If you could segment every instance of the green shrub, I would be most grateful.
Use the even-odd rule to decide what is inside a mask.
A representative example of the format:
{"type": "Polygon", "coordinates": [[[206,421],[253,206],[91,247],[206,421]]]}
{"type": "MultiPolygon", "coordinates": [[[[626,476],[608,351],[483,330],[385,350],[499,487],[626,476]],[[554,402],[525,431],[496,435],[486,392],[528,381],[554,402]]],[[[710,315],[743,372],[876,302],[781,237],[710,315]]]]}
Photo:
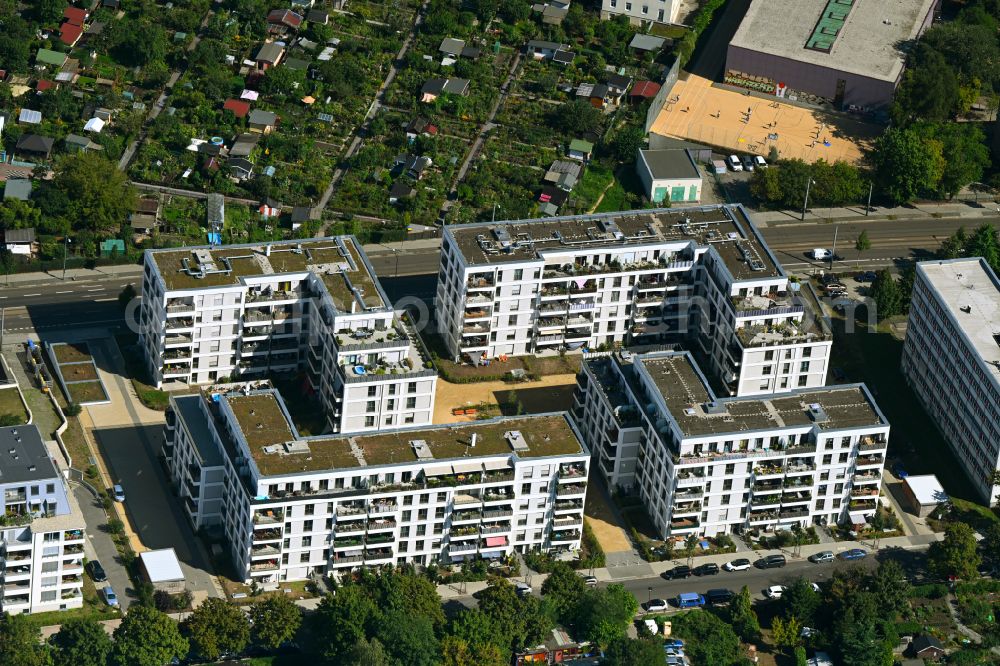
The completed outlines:
{"type": "Polygon", "coordinates": [[[948,593],[948,589],[946,585],[942,583],[932,583],[912,587],[910,591],[910,597],[915,598],[921,598],[936,599],[945,597],[948,593]]]}

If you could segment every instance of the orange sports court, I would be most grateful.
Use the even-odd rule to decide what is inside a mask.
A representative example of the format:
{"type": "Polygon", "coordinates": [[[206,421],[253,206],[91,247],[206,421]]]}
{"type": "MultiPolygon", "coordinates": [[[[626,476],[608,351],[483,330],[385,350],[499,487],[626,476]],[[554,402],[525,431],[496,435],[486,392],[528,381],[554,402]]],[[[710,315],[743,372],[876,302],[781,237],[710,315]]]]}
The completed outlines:
{"type": "Polygon", "coordinates": [[[788,103],[778,98],[764,98],[714,86],[711,80],[683,73],[670,92],[650,131],[659,135],[684,139],[737,153],[768,155],[771,147],[775,147],[782,158],[799,158],[811,163],[817,160],[858,162],[880,131],[878,126],[840,114],[829,113],[788,103]]]}

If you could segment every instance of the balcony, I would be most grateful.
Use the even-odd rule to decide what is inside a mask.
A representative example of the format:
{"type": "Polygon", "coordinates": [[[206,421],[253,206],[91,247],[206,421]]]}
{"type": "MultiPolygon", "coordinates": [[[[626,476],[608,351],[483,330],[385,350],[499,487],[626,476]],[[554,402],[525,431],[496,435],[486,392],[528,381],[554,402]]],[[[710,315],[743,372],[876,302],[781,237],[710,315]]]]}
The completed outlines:
{"type": "Polygon", "coordinates": [[[577,530],[566,530],[562,531],[554,531],[550,538],[550,542],[555,543],[562,543],[578,541],[581,537],[581,532],[577,530]]]}
{"type": "Polygon", "coordinates": [[[481,309],[477,309],[475,310],[469,310],[465,312],[463,317],[465,321],[473,321],[488,318],[491,316],[491,312],[489,310],[481,309]]]}
{"type": "Polygon", "coordinates": [[[297,294],[293,292],[281,290],[263,289],[248,291],[246,297],[246,302],[250,304],[267,303],[279,301],[298,300],[297,294]]]}
{"type": "Polygon", "coordinates": [[[811,492],[805,491],[799,491],[801,492],[788,493],[784,493],[781,498],[782,505],[805,503],[810,502],[812,499],[811,492]]]}
{"type": "Polygon", "coordinates": [[[448,546],[448,550],[450,554],[470,553],[478,551],[478,543],[475,541],[470,542],[450,543],[448,546]]]}
{"type": "Polygon", "coordinates": [[[481,535],[502,534],[509,532],[511,528],[510,523],[499,523],[501,524],[483,525],[479,531],[481,535]]]}
{"type": "Polygon", "coordinates": [[[478,510],[463,510],[459,511],[457,510],[452,512],[452,524],[455,524],[465,522],[479,522],[482,515],[478,510]]]}
{"type": "Polygon", "coordinates": [[[390,503],[386,502],[374,502],[368,506],[368,515],[377,515],[386,514],[398,511],[398,506],[395,502],[390,503]]]}
{"type": "Polygon", "coordinates": [[[338,523],[335,529],[336,536],[356,535],[363,535],[366,530],[366,525],[364,521],[350,521],[352,522],[338,523]]]}
{"type": "Polygon", "coordinates": [[[539,330],[548,329],[561,329],[565,327],[566,320],[562,317],[543,317],[538,319],[537,323],[537,327],[539,330]]]}
{"type": "Polygon", "coordinates": [[[756,478],[760,478],[778,476],[784,475],[784,467],[780,465],[759,464],[754,467],[754,474],[756,478]]]}
{"type": "Polygon", "coordinates": [[[270,529],[255,530],[253,534],[253,542],[255,543],[280,540],[282,537],[282,532],[280,528],[268,528],[270,529]]]}
{"type": "Polygon", "coordinates": [[[754,495],[751,501],[752,506],[759,508],[759,507],[776,506],[781,503],[781,498],[780,494],[776,493],[762,496],[754,495]]]}
{"type": "Polygon", "coordinates": [[[683,531],[696,529],[700,526],[698,520],[694,519],[678,519],[676,520],[672,520],[670,526],[671,531],[683,531]]]}
{"type": "Polygon", "coordinates": [[[64,531],[63,536],[64,543],[65,542],[82,541],[84,538],[84,534],[83,530],[76,529],[78,530],[70,530],[64,531]]]}
{"type": "Polygon", "coordinates": [[[73,588],[75,589],[63,590],[61,593],[61,601],[68,601],[73,600],[78,598],[82,598],[82,590],[79,588],[73,588]]]}
{"type": "Polygon", "coordinates": [[[262,546],[253,546],[251,549],[251,558],[266,556],[272,556],[279,555],[281,551],[277,546],[271,545],[266,545],[262,546]]]}
{"type": "Polygon", "coordinates": [[[856,468],[864,467],[881,466],[884,464],[884,460],[882,456],[859,456],[856,461],[856,468]]]}
{"type": "Polygon", "coordinates": [[[560,482],[567,480],[580,479],[586,479],[587,475],[586,465],[582,464],[563,464],[565,465],[560,465],[558,473],[560,482]]]}
{"type": "Polygon", "coordinates": [[[673,515],[677,516],[680,515],[684,515],[700,513],[702,509],[702,505],[701,502],[687,502],[685,503],[679,503],[674,505],[673,515]]]}
{"type": "Polygon", "coordinates": [[[581,528],[581,521],[579,517],[571,517],[569,518],[560,518],[553,520],[552,524],[553,528],[558,529],[581,528]]]}
{"type": "Polygon", "coordinates": [[[508,481],[512,481],[514,478],[514,471],[495,471],[493,472],[486,472],[483,477],[483,483],[494,483],[508,481]]]}
{"type": "Polygon", "coordinates": [[[794,519],[808,516],[809,512],[808,508],[798,508],[794,509],[782,510],[779,513],[779,519],[794,519]]]}
{"type": "Polygon", "coordinates": [[[691,489],[675,492],[674,497],[674,501],[679,501],[702,498],[705,490],[698,488],[694,489],[691,489]]]}
{"type": "Polygon", "coordinates": [[[255,526],[279,524],[283,521],[283,514],[279,512],[269,511],[264,512],[255,512],[253,520],[255,526]]]}
{"type": "Polygon", "coordinates": [[[334,565],[355,564],[361,564],[364,560],[364,556],[360,554],[354,555],[338,555],[333,556],[333,561],[334,565]]]}
{"type": "Polygon", "coordinates": [[[815,471],[816,467],[815,463],[804,463],[794,464],[789,462],[786,468],[786,474],[789,475],[807,474],[815,471]]]}
{"type": "Polygon", "coordinates": [[[488,345],[486,336],[475,336],[473,337],[464,338],[461,342],[461,349],[466,350],[485,347],[488,345]]]}
{"type": "Polygon", "coordinates": [[[384,564],[394,562],[394,555],[392,549],[377,549],[379,550],[365,551],[365,563],[368,565],[384,564]]]}
{"type": "Polygon", "coordinates": [[[178,316],[186,314],[195,315],[195,305],[193,301],[188,301],[178,298],[167,299],[166,308],[167,317],[178,316]]]}
{"type": "Polygon", "coordinates": [[[473,306],[490,305],[493,303],[493,299],[487,296],[479,294],[474,294],[476,295],[471,295],[467,298],[465,303],[467,307],[473,306]]]}
{"type": "Polygon", "coordinates": [[[397,523],[393,520],[373,520],[368,523],[368,532],[391,530],[395,529],[397,523]]]}
{"type": "Polygon", "coordinates": [[[636,286],[639,292],[645,292],[665,289],[668,285],[668,281],[665,279],[655,279],[645,279],[639,280],[636,286]]]}
{"type": "Polygon", "coordinates": [[[334,549],[358,548],[364,545],[364,540],[360,537],[354,537],[350,538],[334,538],[333,545],[334,549]]]}
{"type": "Polygon", "coordinates": [[[750,512],[748,518],[749,523],[752,525],[758,525],[768,523],[777,520],[779,514],[775,511],[762,511],[758,512],[750,512]]]}
{"type": "Polygon", "coordinates": [[[395,542],[396,538],[394,534],[391,533],[369,534],[365,540],[366,547],[374,545],[377,545],[395,542]]]}
{"type": "Polygon", "coordinates": [[[587,484],[578,484],[560,485],[557,489],[556,494],[561,497],[562,496],[581,495],[586,493],[587,484]]]}
{"type": "Polygon", "coordinates": [[[543,316],[566,314],[568,309],[566,301],[559,302],[558,300],[554,302],[550,302],[540,305],[538,309],[539,314],[543,316]]]}
{"type": "Polygon", "coordinates": [[[165,346],[169,347],[175,345],[190,345],[193,341],[193,337],[189,335],[166,335],[164,341],[165,346]]]}
{"type": "Polygon", "coordinates": [[[479,535],[479,526],[463,526],[461,527],[453,527],[449,532],[449,534],[452,539],[479,535]]]}
{"type": "Polygon", "coordinates": [[[513,491],[503,492],[490,492],[488,491],[483,493],[483,499],[484,503],[503,502],[511,502],[513,499],[513,491]]]}
{"type": "Polygon", "coordinates": [[[456,494],[453,501],[455,506],[465,506],[467,507],[482,504],[482,498],[477,496],[462,493],[460,494],[456,494]]]}
{"type": "Polygon", "coordinates": [[[169,319],[167,320],[165,328],[167,330],[180,330],[193,328],[194,324],[194,319],[191,317],[183,317],[185,318],[169,319]]]}
{"type": "Polygon", "coordinates": [[[509,517],[513,515],[513,511],[510,509],[487,509],[483,511],[483,520],[492,520],[509,517]]]}
{"type": "Polygon", "coordinates": [[[66,545],[63,550],[64,555],[77,554],[81,554],[84,552],[84,548],[82,544],[77,545],[76,544],[72,545],[66,545]]]}
{"type": "Polygon", "coordinates": [[[495,278],[491,276],[489,277],[470,277],[467,281],[466,286],[468,290],[476,290],[493,289],[495,285],[495,278]]]}
{"type": "Polygon", "coordinates": [[[8,490],[4,492],[4,500],[6,504],[15,503],[21,503],[26,502],[26,493],[23,491],[16,491],[8,490]]]}
{"type": "Polygon", "coordinates": [[[879,494],[878,488],[853,488],[850,492],[851,499],[868,500],[878,498],[879,494]]]}
{"type": "Polygon", "coordinates": [[[877,483],[881,481],[881,475],[877,472],[860,472],[854,474],[853,481],[855,484],[862,483],[877,483]]]}
{"type": "Polygon", "coordinates": [[[490,330],[488,326],[480,324],[476,324],[474,325],[467,325],[463,326],[463,335],[473,335],[486,333],[490,330]]]}
{"type": "Polygon", "coordinates": [[[368,513],[363,507],[345,506],[338,506],[336,509],[336,516],[345,520],[364,519],[368,513]]]}
{"type": "Polygon", "coordinates": [[[280,565],[278,559],[273,559],[260,562],[252,562],[249,569],[253,572],[271,571],[279,569],[280,565]]]}
{"type": "Polygon", "coordinates": [[[881,437],[875,438],[868,436],[861,438],[858,448],[860,452],[872,452],[885,450],[887,447],[887,442],[881,437]]]}
{"type": "Polygon", "coordinates": [[[779,478],[778,480],[762,481],[757,481],[752,485],[752,489],[755,495],[774,493],[780,492],[783,485],[782,481],[779,478]]]}
{"type": "Polygon", "coordinates": [[[31,575],[31,567],[27,564],[22,566],[11,566],[6,568],[3,573],[3,577],[4,581],[20,580],[31,575]]]}

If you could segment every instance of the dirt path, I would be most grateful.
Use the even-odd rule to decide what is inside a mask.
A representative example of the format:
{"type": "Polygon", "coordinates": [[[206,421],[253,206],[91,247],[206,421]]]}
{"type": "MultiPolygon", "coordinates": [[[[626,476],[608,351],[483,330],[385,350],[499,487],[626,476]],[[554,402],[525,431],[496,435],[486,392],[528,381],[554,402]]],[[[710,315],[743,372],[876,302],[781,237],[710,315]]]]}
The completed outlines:
{"type": "MultiPolygon", "coordinates": [[[[513,391],[518,393],[528,412],[534,411],[527,396],[536,396],[536,389],[549,389],[557,387],[571,392],[576,380],[575,374],[556,374],[542,377],[539,381],[526,382],[517,384],[500,381],[462,384],[453,384],[439,378],[435,399],[434,424],[475,421],[476,417],[463,415],[457,416],[452,414],[452,408],[476,405],[483,403],[500,404],[495,394],[513,391]]],[[[543,391],[539,392],[557,396],[553,391],[543,391]]],[[[558,409],[567,409],[571,405],[565,404],[558,409]]]]}
{"type": "MultiPolygon", "coordinates": [[[[620,526],[613,512],[606,502],[604,495],[596,485],[591,485],[587,492],[585,511],[586,519],[606,554],[632,551],[632,544],[624,529],[620,526]]],[[[591,469],[592,478],[595,470],[591,469]]]]}

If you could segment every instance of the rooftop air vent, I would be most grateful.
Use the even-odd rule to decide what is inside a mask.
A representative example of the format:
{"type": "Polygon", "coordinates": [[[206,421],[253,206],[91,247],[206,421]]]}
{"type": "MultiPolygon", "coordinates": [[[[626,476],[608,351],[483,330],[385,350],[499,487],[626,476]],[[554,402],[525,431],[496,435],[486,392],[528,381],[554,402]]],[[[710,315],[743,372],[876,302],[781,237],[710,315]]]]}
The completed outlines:
{"type": "Polygon", "coordinates": [[[962,305],[964,306],[960,306],[960,310],[965,313],[971,313],[972,309],[970,305],[962,305]]]}
{"type": "Polygon", "coordinates": [[[528,445],[521,431],[517,430],[504,432],[504,437],[514,451],[524,451],[528,450],[528,445]]]}
{"type": "Polygon", "coordinates": [[[425,440],[410,440],[410,445],[413,449],[415,454],[419,460],[429,460],[434,458],[425,440]]]}
{"type": "Polygon", "coordinates": [[[818,403],[812,403],[808,405],[808,412],[810,419],[816,423],[822,423],[827,422],[829,418],[823,407],[818,403]]]}

